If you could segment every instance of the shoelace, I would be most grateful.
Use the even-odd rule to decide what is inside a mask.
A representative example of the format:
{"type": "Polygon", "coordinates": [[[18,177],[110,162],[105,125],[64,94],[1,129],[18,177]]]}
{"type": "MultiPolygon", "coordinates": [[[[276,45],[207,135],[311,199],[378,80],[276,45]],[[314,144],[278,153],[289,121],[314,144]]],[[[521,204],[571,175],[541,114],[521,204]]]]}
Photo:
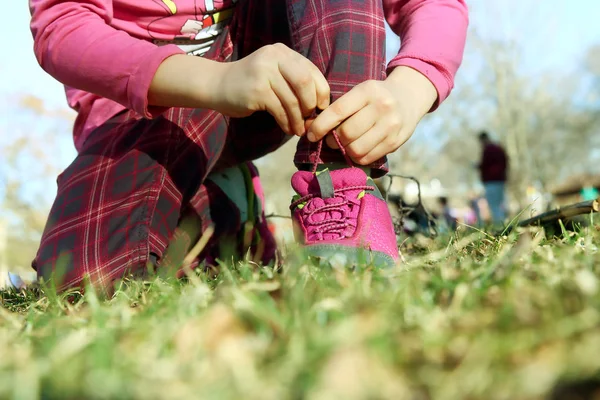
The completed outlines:
{"type": "MultiPolygon", "coordinates": [[[[348,155],[338,136],[337,132],[333,129],[332,135],[342,154],[347,164],[351,168],[355,168],[354,164],[348,155]]],[[[318,142],[317,146],[317,150],[313,161],[312,172],[313,174],[316,173],[318,166],[318,161],[317,161],[320,157],[322,151],[323,143],[326,139],[324,138],[318,142]]]]}
{"type": "MultiPolygon", "coordinates": [[[[343,238],[343,232],[349,226],[348,219],[348,212],[350,208],[350,201],[344,196],[344,192],[353,190],[368,191],[372,191],[373,187],[366,185],[357,185],[355,186],[350,186],[338,189],[334,189],[334,197],[331,199],[341,199],[341,201],[334,203],[331,202],[308,211],[306,222],[311,225],[316,226],[314,233],[324,234],[325,233],[334,233],[338,234],[343,238]],[[313,215],[325,212],[339,212],[341,216],[338,218],[331,218],[320,221],[314,221],[313,215]]],[[[308,194],[295,201],[289,206],[292,211],[299,205],[305,203],[306,208],[312,200],[320,197],[314,194],[308,194]]],[[[336,131],[333,129],[332,134],[349,167],[354,168],[355,167],[342,144],[336,131]]],[[[317,161],[320,157],[324,139],[319,141],[312,168],[312,173],[315,174],[318,166],[317,161]]]]}

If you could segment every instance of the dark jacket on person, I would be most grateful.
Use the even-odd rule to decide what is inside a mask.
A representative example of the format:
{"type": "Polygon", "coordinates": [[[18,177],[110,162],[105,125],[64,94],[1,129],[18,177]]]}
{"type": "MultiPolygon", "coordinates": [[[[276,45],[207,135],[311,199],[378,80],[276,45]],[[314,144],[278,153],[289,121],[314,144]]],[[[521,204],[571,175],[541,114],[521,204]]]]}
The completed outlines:
{"type": "Polygon", "coordinates": [[[508,158],[504,150],[499,144],[489,143],[484,146],[480,167],[479,165],[482,182],[505,182],[507,178],[508,158]]]}

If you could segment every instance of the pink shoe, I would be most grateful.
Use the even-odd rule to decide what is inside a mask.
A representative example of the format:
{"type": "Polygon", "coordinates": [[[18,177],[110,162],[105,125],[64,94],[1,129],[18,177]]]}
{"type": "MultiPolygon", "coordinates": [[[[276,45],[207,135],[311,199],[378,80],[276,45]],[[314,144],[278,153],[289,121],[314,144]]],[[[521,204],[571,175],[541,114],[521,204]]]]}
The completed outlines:
{"type": "Polygon", "coordinates": [[[327,169],[317,172],[315,164],[313,172],[299,171],[294,174],[291,181],[293,189],[298,193],[290,207],[294,223],[296,239],[304,245],[309,254],[316,257],[329,259],[334,258],[346,264],[359,265],[394,266],[400,258],[391,216],[386,202],[374,182],[360,168],[352,167],[331,171],[327,169]]]}

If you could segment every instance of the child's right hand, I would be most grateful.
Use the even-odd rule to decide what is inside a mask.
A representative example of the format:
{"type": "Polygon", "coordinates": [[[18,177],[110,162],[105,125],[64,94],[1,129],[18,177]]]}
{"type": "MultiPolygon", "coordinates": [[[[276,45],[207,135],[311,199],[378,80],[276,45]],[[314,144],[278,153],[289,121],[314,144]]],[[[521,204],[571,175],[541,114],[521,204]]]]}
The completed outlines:
{"type": "Polygon", "coordinates": [[[304,120],[312,114],[316,108],[323,110],[329,106],[330,98],[330,89],[327,81],[318,68],[309,60],[283,44],[276,44],[263,47],[240,60],[223,64],[222,78],[214,100],[214,108],[223,114],[234,117],[246,117],[257,111],[266,111],[272,115],[285,133],[301,136],[305,134],[304,120]]]}

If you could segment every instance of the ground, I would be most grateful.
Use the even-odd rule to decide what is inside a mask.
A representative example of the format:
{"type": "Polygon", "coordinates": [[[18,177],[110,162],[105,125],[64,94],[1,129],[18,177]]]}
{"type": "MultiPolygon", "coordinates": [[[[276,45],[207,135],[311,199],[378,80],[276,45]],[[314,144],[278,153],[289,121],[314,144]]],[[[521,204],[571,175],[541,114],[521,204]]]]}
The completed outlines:
{"type": "Polygon", "coordinates": [[[594,397],[566,397],[560,393],[590,392],[597,389],[600,367],[600,255],[596,247],[600,234],[593,228],[574,234],[564,233],[561,238],[547,239],[540,230],[512,232],[509,236],[495,238],[483,233],[461,230],[453,236],[429,240],[409,240],[403,244],[405,262],[393,270],[357,269],[288,260],[280,273],[248,263],[225,266],[219,276],[192,275],[188,282],[160,281],[126,283],[111,300],[102,300],[89,289],[83,297],[58,295],[51,292],[1,293],[0,322],[0,398],[31,399],[195,399],[501,399],[590,398],[594,397]]]}

